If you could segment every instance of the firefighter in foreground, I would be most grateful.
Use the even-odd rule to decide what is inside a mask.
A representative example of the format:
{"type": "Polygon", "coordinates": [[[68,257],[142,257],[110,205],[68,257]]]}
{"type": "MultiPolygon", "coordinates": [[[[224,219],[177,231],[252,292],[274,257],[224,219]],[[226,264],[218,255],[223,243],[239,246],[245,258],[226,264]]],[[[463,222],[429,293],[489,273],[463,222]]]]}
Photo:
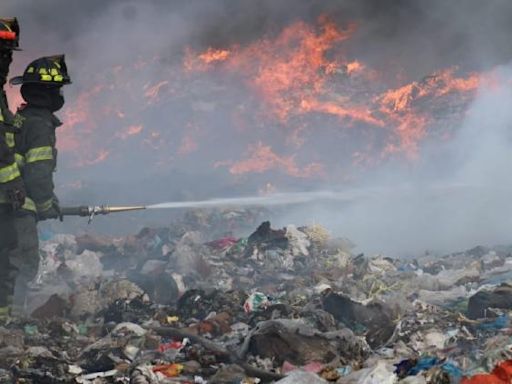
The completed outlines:
{"type": "Polygon", "coordinates": [[[22,179],[14,155],[14,136],[13,117],[8,108],[7,99],[3,88],[6,82],[12,58],[13,51],[18,49],[19,41],[19,27],[16,19],[0,19],[0,141],[0,317],[5,317],[8,313],[12,298],[13,286],[13,275],[14,271],[9,261],[9,250],[17,246],[17,236],[15,228],[15,212],[24,204],[25,194],[22,179]]]}
{"type": "Polygon", "coordinates": [[[11,84],[16,85],[21,84],[21,94],[26,103],[19,109],[14,118],[16,155],[16,160],[20,169],[26,190],[26,200],[16,219],[16,227],[18,238],[18,247],[10,252],[10,262],[17,268],[15,283],[13,309],[16,314],[24,311],[28,286],[37,274],[39,262],[39,244],[36,223],[43,220],[60,218],[59,202],[54,193],[53,174],[56,168],[57,157],[56,142],[56,128],[62,124],[54,113],[64,106],[64,98],[62,92],[63,86],[71,83],[63,55],[48,57],[42,57],[30,63],[23,74],[10,80],[11,84]]]}

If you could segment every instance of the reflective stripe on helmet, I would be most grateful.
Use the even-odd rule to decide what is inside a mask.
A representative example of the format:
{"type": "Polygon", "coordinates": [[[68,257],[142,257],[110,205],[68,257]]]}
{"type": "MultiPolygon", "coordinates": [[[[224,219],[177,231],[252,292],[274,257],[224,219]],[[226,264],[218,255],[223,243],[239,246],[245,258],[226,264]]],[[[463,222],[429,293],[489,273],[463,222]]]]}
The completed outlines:
{"type": "Polygon", "coordinates": [[[40,161],[51,160],[53,160],[53,150],[51,146],[45,146],[43,147],[33,148],[26,152],[25,159],[26,164],[32,163],[40,161]]]}
{"type": "Polygon", "coordinates": [[[52,76],[52,75],[43,74],[42,76],[41,74],[41,80],[44,81],[49,81],[62,82],[63,80],[63,76],[61,75],[56,75],[52,76]]]}
{"type": "Polygon", "coordinates": [[[0,183],[7,183],[14,180],[19,177],[21,176],[19,170],[19,169],[16,163],[15,163],[8,166],[0,168],[0,183]]]}

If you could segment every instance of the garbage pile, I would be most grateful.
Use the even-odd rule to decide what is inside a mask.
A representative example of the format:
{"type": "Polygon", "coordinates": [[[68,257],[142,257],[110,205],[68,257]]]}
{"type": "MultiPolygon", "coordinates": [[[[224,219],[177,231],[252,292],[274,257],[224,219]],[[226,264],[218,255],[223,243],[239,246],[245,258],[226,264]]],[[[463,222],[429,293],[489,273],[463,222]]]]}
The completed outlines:
{"type": "Polygon", "coordinates": [[[28,316],[14,317],[0,327],[0,382],[33,383],[246,383],[308,384],[313,383],[366,384],[423,383],[510,383],[512,376],[512,345],[510,319],[512,308],[512,285],[506,285],[512,277],[512,247],[482,247],[443,256],[425,255],[416,259],[395,259],[379,255],[370,257],[354,253],[354,245],[347,239],[334,237],[321,225],[273,227],[270,222],[263,222],[247,238],[230,234],[212,240],[208,225],[178,230],[177,226],[144,229],[138,235],[123,237],[57,235],[42,244],[42,263],[27,304],[28,316]]]}

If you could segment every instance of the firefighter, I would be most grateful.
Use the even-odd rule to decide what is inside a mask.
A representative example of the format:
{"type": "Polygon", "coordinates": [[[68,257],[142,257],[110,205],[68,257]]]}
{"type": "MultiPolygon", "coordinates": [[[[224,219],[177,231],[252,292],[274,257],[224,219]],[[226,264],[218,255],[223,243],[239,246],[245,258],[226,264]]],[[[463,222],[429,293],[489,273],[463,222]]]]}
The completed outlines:
{"type": "Polygon", "coordinates": [[[56,128],[62,124],[54,113],[64,106],[64,98],[62,92],[63,85],[71,83],[63,55],[56,55],[37,59],[30,63],[22,75],[11,79],[10,83],[14,85],[21,85],[21,95],[26,103],[17,112],[14,118],[16,154],[16,160],[20,169],[26,190],[26,200],[16,219],[16,228],[19,241],[18,247],[10,253],[10,261],[17,269],[14,294],[14,312],[23,312],[25,307],[28,285],[37,274],[39,262],[39,243],[36,225],[37,221],[60,218],[60,212],[58,200],[54,193],[53,174],[56,168],[57,155],[56,144],[56,128]]]}
{"type": "Polygon", "coordinates": [[[19,42],[19,28],[16,18],[10,19],[0,18],[0,138],[0,317],[4,318],[8,313],[12,299],[14,270],[9,262],[9,250],[17,247],[17,239],[15,227],[15,213],[25,202],[25,192],[19,169],[15,161],[14,152],[14,137],[13,116],[8,107],[7,99],[4,90],[14,50],[18,50],[19,42]]]}

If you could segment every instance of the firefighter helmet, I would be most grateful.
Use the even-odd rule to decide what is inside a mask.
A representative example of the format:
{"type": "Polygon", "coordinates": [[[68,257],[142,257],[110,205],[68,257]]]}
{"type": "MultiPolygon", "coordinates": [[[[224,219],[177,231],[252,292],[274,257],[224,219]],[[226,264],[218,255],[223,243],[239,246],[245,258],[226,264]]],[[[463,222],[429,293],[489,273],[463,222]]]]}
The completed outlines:
{"type": "Polygon", "coordinates": [[[68,74],[64,55],[56,55],[54,56],[48,56],[37,59],[30,63],[24,72],[22,76],[18,76],[10,79],[10,84],[15,85],[31,83],[35,83],[47,85],[61,86],[65,84],[70,84],[71,80],[68,74]]]}
{"type": "Polygon", "coordinates": [[[5,48],[13,50],[19,50],[19,34],[20,32],[18,23],[16,18],[0,18],[0,48],[5,48]]]}

